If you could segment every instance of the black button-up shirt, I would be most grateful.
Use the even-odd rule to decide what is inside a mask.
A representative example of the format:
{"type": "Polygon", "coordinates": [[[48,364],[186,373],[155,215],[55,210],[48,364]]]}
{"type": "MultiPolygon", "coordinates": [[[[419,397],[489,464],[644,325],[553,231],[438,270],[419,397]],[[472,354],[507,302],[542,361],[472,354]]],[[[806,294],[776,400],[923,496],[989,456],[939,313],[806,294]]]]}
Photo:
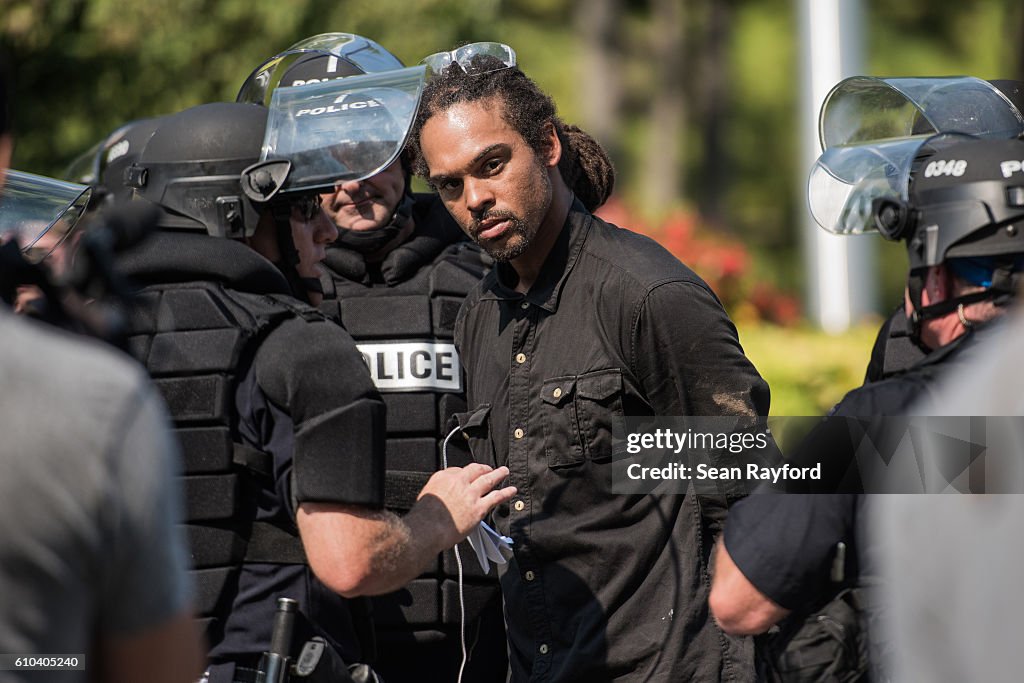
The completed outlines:
{"type": "Polygon", "coordinates": [[[611,427],[613,415],[767,415],[769,388],[743,353],[734,327],[706,283],[654,241],[597,219],[576,202],[534,285],[524,296],[505,284],[510,273],[504,264],[493,270],[465,302],[456,327],[456,343],[466,371],[470,411],[460,420],[478,461],[508,465],[518,496],[494,512],[497,528],[514,539],[514,555],[502,575],[513,677],[515,681],[639,681],[746,680],[752,677],[751,643],[726,637],[709,617],[707,560],[727,509],[724,499],[701,496],[614,495],[611,491],[611,427]]]}

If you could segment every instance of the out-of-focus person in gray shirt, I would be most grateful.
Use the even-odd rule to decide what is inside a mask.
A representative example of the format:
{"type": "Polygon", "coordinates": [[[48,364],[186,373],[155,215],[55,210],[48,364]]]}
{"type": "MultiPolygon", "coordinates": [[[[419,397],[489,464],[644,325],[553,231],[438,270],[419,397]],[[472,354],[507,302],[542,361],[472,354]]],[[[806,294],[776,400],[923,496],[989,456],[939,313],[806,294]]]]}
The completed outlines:
{"type": "MultiPolygon", "coordinates": [[[[1024,367],[1020,362],[1020,341],[1024,336],[1024,317],[1019,310],[980,346],[971,360],[946,377],[934,396],[916,407],[916,414],[940,416],[1017,416],[986,420],[984,436],[987,448],[984,453],[985,491],[991,494],[996,488],[1006,495],[921,495],[879,496],[872,527],[883,542],[880,557],[885,602],[889,616],[893,681],[1019,681],[1024,663],[1020,618],[1024,611],[1024,592],[1020,585],[1024,554],[1024,467],[1024,367]]],[[[965,440],[978,441],[979,432],[961,435],[965,440]]]]}
{"type": "MultiPolygon", "coordinates": [[[[175,527],[182,506],[174,475],[179,463],[163,404],[142,369],[103,344],[19,316],[0,304],[0,572],[0,681],[112,681],[183,682],[197,679],[202,670],[202,650],[189,607],[191,588],[187,581],[184,543],[175,527]],[[62,661],[62,670],[27,670],[23,665],[39,656],[72,655],[79,668],[62,661]]],[[[8,112],[9,82],[0,61],[0,228],[4,220],[3,182],[12,147],[8,112]]]]}

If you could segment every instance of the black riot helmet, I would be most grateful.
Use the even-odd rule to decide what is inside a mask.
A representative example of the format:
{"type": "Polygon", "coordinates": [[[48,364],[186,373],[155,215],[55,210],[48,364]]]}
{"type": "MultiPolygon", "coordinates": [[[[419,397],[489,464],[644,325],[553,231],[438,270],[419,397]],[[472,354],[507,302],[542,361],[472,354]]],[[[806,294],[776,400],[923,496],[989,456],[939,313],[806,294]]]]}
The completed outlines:
{"type": "Polygon", "coordinates": [[[105,140],[98,166],[99,174],[98,178],[100,191],[107,193],[108,201],[115,204],[130,200],[134,189],[126,184],[126,171],[139,157],[149,139],[159,126],[161,119],[156,117],[133,121],[117,129],[105,140]]]}
{"type": "MultiPolygon", "coordinates": [[[[237,100],[269,104],[276,88],[305,86],[348,77],[391,72],[403,69],[402,62],[376,42],[361,36],[345,33],[324,33],[307,38],[269,59],[253,71],[240,89],[237,100]]],[[[405,177],[404,194],[394,209],[390,221],[372,230],[356,232],[339,227],[340,234],[336,244],[365,253],[373,253],[394,240],[411,217],[413,201],[411,190],[411,165],[405,153],[399,157],[405,177]]],[[[349,134],[353,129],[376,130],[384,132],[397,128],[385,103],[372,96],[349,95],[338,106],[362,107],[365,117],[348,122],[349,134]]],[[[362,137],[372,140],[375,135],[362,133],[362,137]]],[[[370,155],[376,157],[377,153],[371,150],[370,155]]],[[[353,151],[345,152],[350,158],[353,151]]]]}
{"type": "Polygon", "coordinates": [[[121,125],[72,162],[62,174],[66,180],[93,186],[92,205],[120,204],[132,198],[133,189],[125,183],[125,170],[138,159],[149,138],[160,124],[160,117],[135,120],[121,125]]]}
{"type": "Polygon", "coordinates": [[[278,87],[301,86],[354,75],[380,73],[402,69],[404,65],[400,60],[373,40],[358,35],[346,33],[325,33],[312,36],[302,40],[267,60],[251,72],[239,90],[236,101],[269,105],[274,90],[278,87]]]}
{"type": "Polygon", "coordinates": [[[828,148],[818,159],[809,179],[809,203],[812,214],[823,228],[838,235],[877,231],[889,240],[905,242],[909,260],[908,292],[913,309],[912,321],[915,331],[921,320],[944,315],[966,304],[987,299],[1003,305],[1016,294],[1018,274],[1024,263],[1024,141],[1017,139],[978,138],[963,134],[945,133],[925,138],[915,137],[828,148]],[[947,263],[954,274],[984,289],[925,307],[920,303],[927,268],[947,263]]]}
{"type": "MultiPolygon", "coordinates": [[[[246,171],[259,162],[268,120],[268,109],[259,105],[234,103],[212,103],[197,106],[163,118],[136,161],[125,172],[129,185],[135,189],[137,196],[158,206],[163,211],[157,226],[164,230],[202,232],[214,237],[235,238],[251,237],[268,211],[275,225],[277,245],[283,261],[276,264],[289,281],[296,296],[307,299],[307,292],[319,289],[319,280],[301,277],[298,272],[299,257],[291,233],[290,216],[292,208],[297,206],[308,221],[320,215],[319,198],[314,191],[275,193],[274,197],[265,202],[253,197],[244,185],[251,180],[246,171]]],[[[291,163],[283,159],[287,171],[291,163]]]]}
{"type": "Polygon", "coordinates": [[[252,236],[267,208],[271,212],[278,231],[278,245],[285,262],[279,265],[300,293],[317,289],[311,278],[303,281],[293,266],[299,264],[289,225],[296,208],[307,221],[326,219],[319,206],[319,193],[331,189],[338,178],[361,180],[388,166],[401,152],[416,110],[423,85],[424,67],[275,90],[270,106],[242,103],[203,104],[163,118],[138,159],[125,172],[127,183],[142,197],[164,210],[158,226],[167,230],[200,231],[216,237],[239,238],[252,236]],[[367,118],[382,125],[360,125],[367,118]]]}
{"type": "Polygon", "coordinates": [[[905,242],[909,258],[908,292],[913,308],[911,322],[916,335],[921,319],[940,316],[972,301],[990,299],[1000,305],[1014,296],[1024,248],[1019,231],[1024,227],[1024,176],[1019,170],[1024,160],[1024,82],[1003,80],[987,81],[970,77],[911,78],[880,79],[860,76],[841,81],[827,96],[819,117],[819,132],[823,153],[812,168],[807,189],[810,213],[825,230],[837,234],[857,234],[876,231],[889,240],[905,242]],[[927,268],[947,263],[956,276],[985,289],[923,308],[920,302],[927,268]]]}
{"type": "Polygon", "coordinates": [[[240,181],[243,170],[259,160],[268,114],[265,107],[228,103],[211,103],[197,106],[163,118],[138,157],[124,172],[127,183],[139,196],[163,209],[160,225],[162,229],[198,231],[217,237],[239,238],[251,236],[256,228],[262,208],[244,194],[240,181]]]}
{"type": "Polygon", "coordinates": [[[910,179],[907,195],[908,216],[907,225],[899,236],[906,240],[911,269],[936,265],[953,258],[999,257],[1024,253],[1024,140],[960,140],[931,153],[918,161],[910,179]]]}
{"type": "Polygon", "coordinates": [[[324,33],[307,38],[262,63],[246,78],[235,101],[265,105],[271,109],[261,164],[247,171],[246,191],[256,199],[269,200],[276,192],[318,189],[329,192],[336,182],[365,179],[388,167],[400,155],[414,118],[425,78],[425,67],[404,68],[401,61],[374,41],[349,33],[324,33]],[[286,167],[282,159],[292,162],[292,168],[286,167]]]}
{"type": "Polygon", "coordinates": [[[876,224],[884,236],[905,241],[910,264],[908,292],[914,311],[914,322],[943,315],[963,305],[988,299],[999,305],[1007,304],[1016,294],[1020,269],[1024,268],[1024,141],[950,138],[940,145],[926,146],[927,153],[919,155],[909,178],[904,201],[893,199],[875,199],[873,209],[876,224]],[[924,307],[921,298],[927,268],[946,263],[953,273],[982,290],[924,307]]]}

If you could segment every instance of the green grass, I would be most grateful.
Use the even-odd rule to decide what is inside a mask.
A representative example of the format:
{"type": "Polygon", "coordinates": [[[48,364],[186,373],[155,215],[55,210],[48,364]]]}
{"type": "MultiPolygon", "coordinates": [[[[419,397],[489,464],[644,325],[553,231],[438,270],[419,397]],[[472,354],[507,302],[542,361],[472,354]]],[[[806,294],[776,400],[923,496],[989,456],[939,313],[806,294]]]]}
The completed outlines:
{"type": "Polygon", "coordinates": [[[747,355],[771,388],[771,416],[803,416],[824,414],[850,390],[862,384],[872,345],[881,321],[861,324],[840,336],[832,336],[811,327],[786,328],[765,324],[741,324],[739,331],[741,343],[747,355]]]}

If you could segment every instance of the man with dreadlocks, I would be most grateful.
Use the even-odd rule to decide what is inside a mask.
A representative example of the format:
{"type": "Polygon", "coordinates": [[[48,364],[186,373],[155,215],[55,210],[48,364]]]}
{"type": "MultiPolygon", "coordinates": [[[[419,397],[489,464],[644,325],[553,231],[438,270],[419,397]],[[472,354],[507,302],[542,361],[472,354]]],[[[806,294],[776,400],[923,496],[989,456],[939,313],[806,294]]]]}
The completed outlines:
{"type": "Polygon", "coordinates": [[[514,554],[501,573],[513,681],[671,681],[752,679],[752,651],[748,641],[723,635],[707,613],[709,543],[720,528],[728,506],[724,496],[614,495],[611,488],[612,422],[616,416],[699,415],[766,415],[769,389],[744,355],[733,326],[713,292],[697,275],[650,239],[607,223],[591,213],[610,193],[615,173],[598,142],[558,118],[553,101],[516,67],[511,48],[495,43],[470,45],[426,58],[429,80],[412,134],[418,172],[427,178],[462,229],[497,261],[494,269],[467,298],[456,325],[456,343],[466,374],[469,412],[458,417],[477,461],[507,464],[518,495],[494,509],[498,531],[511,537],[514,554]]]}

